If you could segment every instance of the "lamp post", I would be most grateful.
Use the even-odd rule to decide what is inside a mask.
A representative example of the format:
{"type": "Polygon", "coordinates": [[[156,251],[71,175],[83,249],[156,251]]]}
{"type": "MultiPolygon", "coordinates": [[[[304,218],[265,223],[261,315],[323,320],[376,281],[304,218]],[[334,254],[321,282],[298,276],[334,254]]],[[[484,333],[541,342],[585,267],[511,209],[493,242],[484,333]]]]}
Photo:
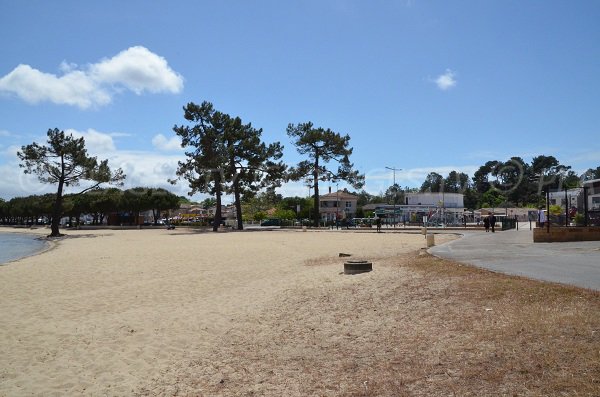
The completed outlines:
{"type": "Polygon", "coordinates": [[[339,227],[338,221],[339,215],[339,185],[336,181],[336,217],[335,221],[336,225],[336,231],[339,227]]]}
{"type": "MultiPolygon", "coordinates": [[[[396,225],[396,206],[397,190],[395,190],[394,195],[393,206],[393,210],[394,228],[396,225]]],[[[400,171],[402,170],[398,168],[385,166],[385,168],[393,171],[393,183],[394,189],[396,189],[395,176],[396,171],[400,171]]]]}

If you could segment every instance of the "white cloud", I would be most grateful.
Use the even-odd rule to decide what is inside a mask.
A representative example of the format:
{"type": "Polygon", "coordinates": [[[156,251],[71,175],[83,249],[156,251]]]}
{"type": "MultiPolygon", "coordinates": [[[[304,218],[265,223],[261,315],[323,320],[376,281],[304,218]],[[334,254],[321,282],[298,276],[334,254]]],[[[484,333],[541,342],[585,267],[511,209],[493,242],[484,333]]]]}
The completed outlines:
{"type": "Polygon", "coordinates": [[[0,79],[0,92],[13,94],[29,103],[49,102],[74,106],[84,109],[106,105],[112,101],[113,95],[124,87],[139,95],[145,92],[158,93],[164,92],[179,93],[183,88],[183,77],[171,69],[165,59],[153,53],[144,47],[136,46],[121,52],[112,58],[103,60],[98,63],[89,65],[85,68],[79,69],[77,65],[63,61],[59,67],[63,74],[59,76],[49,73],[45,73],[26,65],[22,64],[0,79]]]}
{"type": "Polygon", "coordinates": [[[0,92],[13,93],[25,101],[33,104],[48,101],[58,104],[77,106],[83,109],[93,106],[107,105],[111,100],[110,94],[96,83],[84,71],[72,71],[60,77],[52,74],[44,73],[27,65],[20,65],[8,74],[0,79],[0,92]]]}
{"type": "Polygon", "coordinates": [[[455,73],[449,69],[447,69],[445,73],[437,77],[434,81],[438,88],[443,91],[448,90],[456,86],[457,82],[455,78],[455,73]]]}
{"type": "Polygon", "coordinates": [[[158,134],[153,137],[152,142],[153,146],[159,150],[164,151],[173,151],[182,150],[181,145],[181,140],[177,137],[172,137],[168,140],[163,134],[158,134]]]}
{"type": "Polygon", "coordinates": [[[162,92],[179,93],[183,87],[183,81],[182,77],[171,69],[165,59],[153,53],[144,47],[136,46],[121,52],[112,58],[104,60],[90,67],[90,73],[96,80],[110,84],[122,85],[139,95],[145,91],[156,93],[162,92]]]}
{"type": "Polygon", "coordinates": [[[85,141],[85,146],[88,151],[94,155],[99,154],[103,154],[111,152],[116,150],[113,139],[112,134],[108,134],[99,132],[93,129],[89,129],[86,131],[79,131],[72,129],[66,129],[65,132],[67,134],[71,134],[77,138],[83,137],[85,141]]]}

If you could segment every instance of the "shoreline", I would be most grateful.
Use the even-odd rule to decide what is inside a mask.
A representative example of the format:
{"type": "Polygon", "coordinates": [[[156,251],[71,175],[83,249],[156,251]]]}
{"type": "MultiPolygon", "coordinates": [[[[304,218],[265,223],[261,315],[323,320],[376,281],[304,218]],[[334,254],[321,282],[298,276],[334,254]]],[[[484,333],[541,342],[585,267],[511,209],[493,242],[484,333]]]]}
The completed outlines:
{"type": "Polygon", "coordinates": [[[16,231],[12,230],[6,230],[0,227],[0,233],[7,234],[17,234],[31,236],[38,236],[34,239],[44,243],[42,247],[28,254],[9,260],[5,262],[0,262],[0,266],[6,266],[22,259],[23,259],[39,255],[52,250],[56,248],[59,243],[50,239],[45,236],[41,236],[40,233],[35,233],[30,230],[28,231],[23,231],[15,227],[16,231]]]}

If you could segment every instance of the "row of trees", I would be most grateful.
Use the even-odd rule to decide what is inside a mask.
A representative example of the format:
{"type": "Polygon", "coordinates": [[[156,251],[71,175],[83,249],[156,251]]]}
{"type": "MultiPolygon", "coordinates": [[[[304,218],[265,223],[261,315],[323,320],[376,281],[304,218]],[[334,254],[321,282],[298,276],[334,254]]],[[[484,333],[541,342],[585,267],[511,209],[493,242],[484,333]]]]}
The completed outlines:
{"type": "MultiPolygon", "coordinates": [[[[281,161],[284,146],[277,142],[267,144],[262,141],[262,129],[256,129],[250,123],[244,124],[241,119],[216,110],[211,103],[206,101],[199,105],[190,102],[183,108],[186,124],[173,126],[173,131],[181,138],[186,158],[178,164],[176,177],[169,182],[186,181],[190,189],[189,194],[202,193],[209,194],[216,208],[213,226],[215,232],[221,223],[222,194],[233,194],[237,214],[238,230],[243,228],[244,212],[249,209],[256,194],[265,189],[270,192],[288,180],[307,182],[314,190],[312,208],[319,208],[319,182],[328,181],[332,183],[344,180],[355,189],[361,189],[366,178],[355,169],[349,159],[353,151],[349,145],[350,137],[330,130],[316,127],[311,122],[287,125],[287,134],[299,153],[307,158],[291,168],[281,161]]],[[[576,186],[582,178],[572,171],[570,166],[561,165],[554,156],[538,156],[529,164],[517,156],[505,161],[489,161],[478,169],[472,178],[464,173],[453,171],[446,177],[436,173],[430,173],[421,187],[421,191],[441,192],[460,192],[465,194],[465,207],[474,208],[504,204],[521,205],[539,205],[542,191],[551,188],[576,186]]],[[[95,157],[88,156],[83,138],[76,138],[56,129],[49,129],[47,145],[32,144],[24,146],[18,153],[24,172],[37,175],[41,182],[53,184],[58,187],[50,208],[51,236],[59,236],[59,220],[65,211],[77,211],[68,208],[85,208],[83,193],[96,191],[103,182],[121,186],[125,177],[121,169],[111,171],[106,160],[98,162],[95,157]],[[80,181],[87,181],[86,187],[69,199],[68,203],[63,202],[64,187],[79,185],[80,181]]],[[[363,191],[359,193],[359,205],[374,202],[402,203],[406,192],[411,191],[395,184],[379,196],[372,196],[363,191]]],[[[132,210],[137,212],[147,209],[141,198],[145,195],[138,191],[132,200],[132,210]]],[[[600,168],[586,172],[584,177],[595,178],[600,176],[600,168]]],[[[319,212],[315,210],[310,213],[316,226],[319,222],[319,212]]],[[[90,207],[90,213],[101,213],[90,207]]],[[[294,207],[290,206],[281,210],[289,211],[294,207]]],[[[136,188],[146,192],[150,189],[136,188]]]]}
{"type": "MultiPolygon", "coordinates": [[[[234,117],[216,110],[211,103],[206,101],[199,105],[189,102],[184,108],[184,118],[189,122],[185,125],[175,125],[173,130],[182,140],[182,147],[186,148],[186,160],[179,163],[177,174],[178,179],[187,181],[191,195],[198,192],[214,195],[216,208],[213,226],[213,230],[217,230],[221,222],[222,194],[233,194],[237,215],[237,228],[242,230],[244,214],[243,200],[247,201],[263,188],[273,190],[287,180],[305,180],[314,187],[314,207],[318,209],[319,181],[333,181],[344,180],[356,188],[363,187],[365,177],[354,170],[349,158],[353,150],[349,146],[350,136],[344,136],[329,129],[317,128],[311,123],[288,124],[287,135],[291,138],[299,153],[309,158],[290,168],[281,161],[283,146],[278,142],[266,145],[261,139],[262,129],[255,129],[250,123],[244,124],[239,117],[234,117]],[[338,163],[337,169],[327,166],[331,162],[338,163]]],[[[314,211],[313,218],[315,225],[319,224],[319,211],[314,211]]]]}
{"type": "Polygon", "coordinates": [[[465,195],[465,207],[474,209],[478,208],[504,205],[519,206],[538,206],[544,201],[543,192],[581,187],[581,181],[600,178],[600,167],[589,169],[580,175],[574,172],[571,166],[563,165],[553,156],[540,155],[532,158],[531,163],[526,163],[521,157],[512,157],[506,161],[488,161],[477,170],[471,179],[467,174],[454,171],[450,172],[446,177],[434,172],[429,174],[420,188],[420,192],[446,192],[461,193],[465,195]]]}
{"type": "MultiPolygon", "coordinates": [[[[181,198],[163,188],[153,188],[138,187],[124,190],[116,188],[97,189],[74,195],[65,195],[62,200],[62,207],[61,216],[69,216],[77,224],[84,213],[92,216],[92,224],[102,224],[109,213],[119,212],[129,212],[131,221],[137,224],[140,212],[152,210],[155,225],[166,210],[179,208],[181,198]]],[[[43,195],[32,195],[24,197],[17,197],[7,201],[0,199],[0,223],[5,224],[36,224],[41,220],[52,219],[56,195],[51,193],[43,195]]]]}
{"type": "MultiPolygon", "coordinates": [[[[173,131],[182,139],[182,147],[186,149],[186,160],[179,162],[176,177],[169,181],[186,180],[190,189],[189,194],[202,193],[213,195],[216,208],[212,230],[218,230],[222,216],[222,194],[233,194],[237,215],[238,229],[242,229],[243,214],[242,201],[251,198],[262,189],[267,188],[272,190],[289,180],[305,180],[314,186],[314,206],[318,207],[319,181],[333,181],[344,180],[358,189],[364,185],[364,176],[355,171],[349,159],[353,149],[349,146],[350,137],[322,128],[315,128],[311,122],[288,126],[287,133],[300,153],[309,158],[290,168],[281,161],[283,147],[278,141],[267,145],[261,139],[262,129],[256,129],[250,123],[244,124],[241,119],[216,110],[211,103],[206,101],[200,105],[189,103],[183,108],[186,125],[174,125],[173,131]],[[336,170],[327,166],[331,162],[339,163],[336,170]]],[[[112,172],[106,160],[98,162],[96,157],[88,156],[83,138],[76,138],[57,129],[49,129],[47,145],[32,144],[23,146],[17,154],[25,173],[37,175],[41,182],[57,185],[57,191],[51,206],[51,236],[59,236],[59,220],[67,208],[64,202],[63,191],[66,187],[79,185],[80,181],[87,181],[87,187],[73,196],[79,196],[96,189],[103,183],[122,185],[125,176],[120,168],[112,172]]],[[[314,223],[318,226],[319,218],[318,211],[314,211],[314,223]]],[[[70,203],[76,203],[80,199],[72,198],[70,203]]]]}

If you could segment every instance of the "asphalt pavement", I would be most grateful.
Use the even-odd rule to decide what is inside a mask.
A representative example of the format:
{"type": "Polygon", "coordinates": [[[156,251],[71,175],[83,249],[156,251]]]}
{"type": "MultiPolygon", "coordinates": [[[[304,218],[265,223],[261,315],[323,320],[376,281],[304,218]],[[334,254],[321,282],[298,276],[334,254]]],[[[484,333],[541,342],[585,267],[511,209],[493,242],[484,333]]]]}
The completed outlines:
{"type": "Polygon", "coordinates": [[[479,231],[464,232],[463,237],[445,244],[430,248],[428,252],[436,256],[468,264],[498,272],[582,287],[596,290],[600,290],[600,241],[581,242],[545,243],[533,243],[532,231],[529,230],[529,224],[522,223],[520,230],[499,231],[495,233],[479,231]]]}

